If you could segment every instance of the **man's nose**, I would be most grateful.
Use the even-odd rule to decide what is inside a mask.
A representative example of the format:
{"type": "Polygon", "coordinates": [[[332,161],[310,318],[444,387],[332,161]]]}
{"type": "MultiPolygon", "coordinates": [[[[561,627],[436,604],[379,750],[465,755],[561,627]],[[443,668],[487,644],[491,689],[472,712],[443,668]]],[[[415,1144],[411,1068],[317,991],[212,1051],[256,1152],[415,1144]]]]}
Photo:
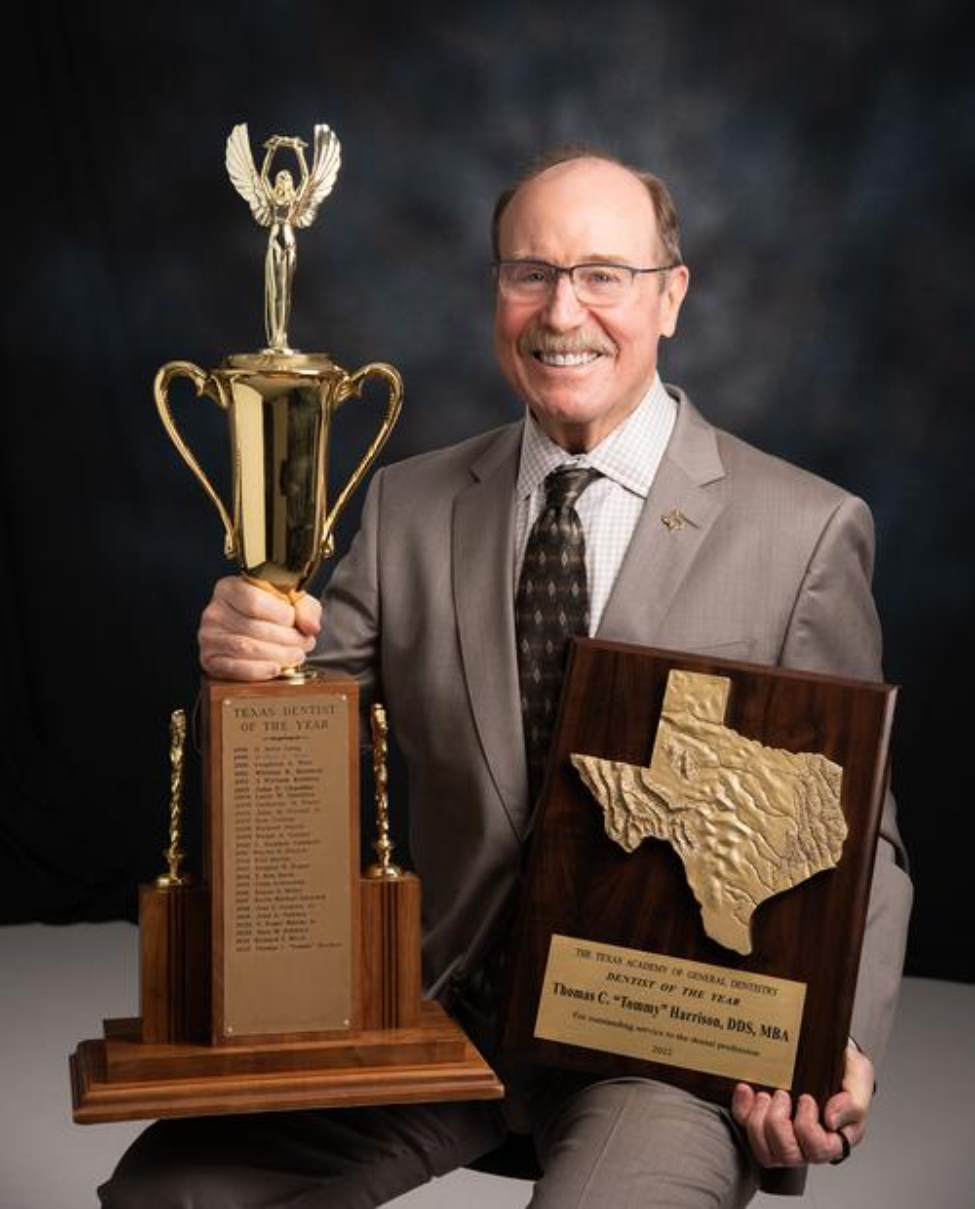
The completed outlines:
{"type": "Polygon", "coordinates": [[[585,314],[585,308],[580,304],[570,277],[567,273],[560,273],[556,278],[544,309],[544,319],[550,327],[561,330],[578,327],[585,314]]]}

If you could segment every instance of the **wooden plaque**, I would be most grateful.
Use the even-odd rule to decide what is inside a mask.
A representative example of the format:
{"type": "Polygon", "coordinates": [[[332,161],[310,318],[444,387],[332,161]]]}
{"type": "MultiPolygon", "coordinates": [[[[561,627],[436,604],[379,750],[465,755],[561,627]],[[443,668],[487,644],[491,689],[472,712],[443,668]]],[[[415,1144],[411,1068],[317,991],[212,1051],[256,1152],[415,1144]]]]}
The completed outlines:
{"type": "MultiPolygon", "coordinates": [[[[738,1080],[812,1094],[822,1105],[840,1086],[887,772],[887,750],[896,694],[893,687],[594,640],[576,641],[536,823],[503,1020],[502,1047],[536,1063],[582,1069],[607,1077],[638,1075],[676,1083],[708,1099],[727,1104],[738,1080]],[[645,838],[630,852],[608,836],[602,804],[570,759],[574,753],[597,757],[614,776],[650,773],[658,736],[676,752],[660,720],[672,672],[717,677],[723,689],[720,724],[739,747],[738,764],[693,816],[686,800],[667,818],[680,837],[645,838]],[[833,814],[801,814],[802,826],[840,833],[842,843],[837,862],[759,899],[743,930],[737,921],[739,952],[714,938],[714,879],[693,878],[710,911],[692,893],[688,871],[708,844],[709,874],[720,876],[720,902],[739,901],[742,870],[761,883],[772,883],[796,863],[797,832],[787,811],[763,798],[778,773],[765,771],[767,749],[811,756],[818,768],[832,767],[833,814]]],[[[710,748],[691,745],[679,758],[702,767],[715,757],[710,748]]]]}

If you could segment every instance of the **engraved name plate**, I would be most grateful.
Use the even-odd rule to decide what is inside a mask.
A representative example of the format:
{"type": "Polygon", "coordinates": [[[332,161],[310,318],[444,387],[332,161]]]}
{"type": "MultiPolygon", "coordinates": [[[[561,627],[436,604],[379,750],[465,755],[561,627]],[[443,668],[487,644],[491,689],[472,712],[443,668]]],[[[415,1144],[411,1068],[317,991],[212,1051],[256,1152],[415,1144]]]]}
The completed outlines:
{"type": "Polygon", "coordinates": [[[536,1037],[783,1089],[791,1089],[805,994],[805,984],[626,948],[554,935],[551,942],[535,1026],[536,1037]]]}
{"type": "Polygon", "coordinates": [[[356,946],[355,941],[357,837],[350,746],[350,723],[357,705],[345,683],[337,687],[325,682],[247,694],[221,685],[211,706],[213,734],[219,739],[219,779],[213,795],[221,842],[210,858],[214,877],[222,884],[214,917],[216,982],[214,1030],[221,1039],[342,1030],[352,1028],[356,1004],[356,946]]]}

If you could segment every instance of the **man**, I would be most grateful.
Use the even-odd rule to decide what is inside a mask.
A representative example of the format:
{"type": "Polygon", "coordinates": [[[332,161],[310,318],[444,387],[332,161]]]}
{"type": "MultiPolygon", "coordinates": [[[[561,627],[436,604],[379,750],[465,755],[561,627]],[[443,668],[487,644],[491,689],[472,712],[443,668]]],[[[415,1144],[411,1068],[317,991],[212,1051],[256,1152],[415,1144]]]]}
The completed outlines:
{"type": "MultiPolygon", "coordinates": [[[[523,633],[540,517],[550,508],[585,562],[583,627],[603,637],[878,679],[879,633],[870,592],[872,529],[867,507],[835,487],[764,455],[708,425],[679,390],[663,388],[656,371],[659,340],[673,335],[690,276],[680,257],[676,216],[665,186],[598,153],[554,156],[501,198],[494,223],[498,281],[494,340],[500,368],[528,408],[524,421],[380,471],[372,481],[358,538],[330,581],[324,611],[307,596],[293,607],[235,578],[219,582],[200,626],[201,663],[216,678],[262,680],[316,652],[318,662],[358,677],[385,700],[409,778],[412,858],[425,886],[424,957],[428,990],[475,1019],[493,1006],[484,984],[518,874],[539,757],[535,720],[523,727],[534,648],[523,633]],[[552,503],[553,483],[575,474],[572,501],[552,503]]],[[[737,1087],[730,1114],[675,1088],[649,1080],[592,1081],[555,1072],[513,1072],[514,1093],[502,1116],[490,1105],[447,1105],[156,1125],[135,1146],[103,1193],[106,1205],[374,1205],[493,1147],[510,1124],[533,1131],[544,1172],[534,1191],[533,1206],[740,1205],[752,1197],[761,1169],[840,1161],[862,1139],[873,1088],[873,1062],[886,1040],[901,964],[911,889],[900,867],[892,804],[888,802],[843,1087],[820,1115],[813,1100],[737,1087]]]]}

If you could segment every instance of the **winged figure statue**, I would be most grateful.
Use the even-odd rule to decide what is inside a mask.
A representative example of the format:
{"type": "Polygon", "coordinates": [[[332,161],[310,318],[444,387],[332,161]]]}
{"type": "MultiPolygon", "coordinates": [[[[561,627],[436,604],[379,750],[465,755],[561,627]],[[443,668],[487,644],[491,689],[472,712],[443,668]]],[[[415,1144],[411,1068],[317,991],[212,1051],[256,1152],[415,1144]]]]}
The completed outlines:
{"type": "Polygon", "coordinates": [[[232,183],[249,205],[256,222],[269,229],[265,269],[265,325],[269,351],[289,354],[287,330],[290,316],[292,287],[296,263],[295,228],[307,228],[314,222],[320,204],[333,189],[341,163],[341,147],[338,138],[327,124],[317,124],[314,128],[314,153],[310,172],[305,157],[306,143],[299,138],[275,135],[264,144],[265,154],[261,170],[257,171],[251,151],[246,122],[233,127],[226,146],[226,167],[232,183]],[[278,151],[289,148],[296,156],[301,178],[296,187],[291,171],[279,169],[271,183],[271,168],[278,151]]]}

